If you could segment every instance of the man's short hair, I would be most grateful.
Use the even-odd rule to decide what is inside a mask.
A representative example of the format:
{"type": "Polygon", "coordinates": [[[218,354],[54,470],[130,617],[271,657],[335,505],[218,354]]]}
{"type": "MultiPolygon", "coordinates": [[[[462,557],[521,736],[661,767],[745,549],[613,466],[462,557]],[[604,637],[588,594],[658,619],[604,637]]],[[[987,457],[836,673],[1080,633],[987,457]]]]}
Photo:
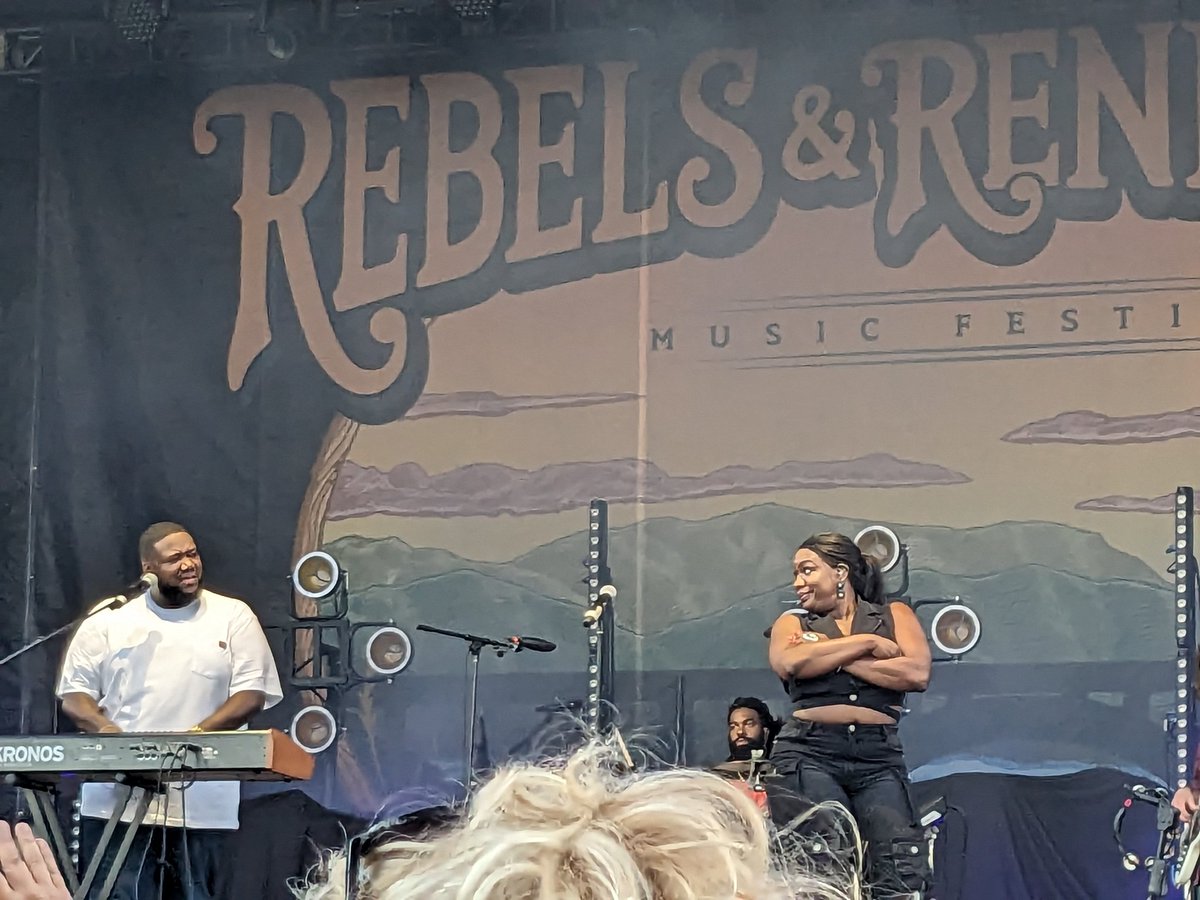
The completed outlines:
{"type": "Polygon", "coordinates": [[[776,736],[782,728],[783,722],[772,715],[768,706],[764,701],[756,697],[738,697],[731,702],[727,714],[727,723],[734,710],[743,708],[755,711],[758,715],[764,729],[766,736],[765,740],[766,748],[769,752],[776,736]]]}
{"type": "Polygon", "coordinates": [[[151,525],[141,534],[138,544],[139,558],[142,562],[151,560],[155,546],[158,542],[171,535],[178,533],[189,533],[185,527],[175,522],[159,522],[151,525]]]}

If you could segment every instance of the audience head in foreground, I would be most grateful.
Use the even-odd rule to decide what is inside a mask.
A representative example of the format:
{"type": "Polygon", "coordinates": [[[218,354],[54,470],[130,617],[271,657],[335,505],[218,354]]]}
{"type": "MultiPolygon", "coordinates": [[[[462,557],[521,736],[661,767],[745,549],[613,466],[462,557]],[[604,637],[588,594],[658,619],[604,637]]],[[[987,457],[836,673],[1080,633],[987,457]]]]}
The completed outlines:
{"type": "MultiPolygon", "coordinates": [[[[735,784],[707,772],[680,769],[625,775],[615,748],[594,740],[563,761],[546,765],[514,764],[501,768],[474,793],[458,820],[417,837],[395,836],[365,852],[355,874],[359,900],[699,900],[856,900],[856,892],[805,873],[801,861],[778,854],[767,822],[751,798],[735,784]]],[[[318,879],[298,892],[302,900],[345,900],[346,855],[336,852],[318,879]]]]}

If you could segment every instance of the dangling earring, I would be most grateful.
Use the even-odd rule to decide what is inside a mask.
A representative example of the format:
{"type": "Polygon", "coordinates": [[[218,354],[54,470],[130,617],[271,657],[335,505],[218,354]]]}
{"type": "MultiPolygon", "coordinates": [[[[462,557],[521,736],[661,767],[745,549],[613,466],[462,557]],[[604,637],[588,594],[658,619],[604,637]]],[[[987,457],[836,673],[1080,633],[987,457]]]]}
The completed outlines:
{"type": "Polygon", "coordinates": [[[840,600],[845,598],[845,580],[837,582],[836,593],[836,597],[840,600]]]}

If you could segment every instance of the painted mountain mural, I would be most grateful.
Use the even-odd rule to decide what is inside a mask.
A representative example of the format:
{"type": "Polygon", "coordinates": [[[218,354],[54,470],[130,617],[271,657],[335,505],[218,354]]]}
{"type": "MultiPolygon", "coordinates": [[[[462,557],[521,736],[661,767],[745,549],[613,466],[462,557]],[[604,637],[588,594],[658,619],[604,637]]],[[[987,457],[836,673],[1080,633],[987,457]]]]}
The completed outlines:
{"type": "MultiPolygon", "coordinates": [[[[902,730],[916,778],[933,777],[960,769],[1042,773],[1104,765],[1161,777],[1169,762],[1161,723],[1173,705],[1174,648],[1172,595],[1166,580],[1140,559],[1114,549],[1098,534],[1045,522],[1005,522],[970,529],[892,524],[910,550],[910,596],[915,601],[958,598],[979,612],[983,638],[967,657],[937,665],[929,692],[911,697],[902,730]]],[[[360,784],[349,796],[373,796],[419,784],[441,784],[452,794],[465,758],[462,710],[468,681],[466,643],[414,630],[421,623],[489,636],[536,635],[558,643],[554,653],[483,654],[480,662],[478,764],[547,752],[571,726],[569,705],[583,698],[587,635],[582,626],[584,537],[582,530],[503,563],[468,560],[442,549],[413,547],[398,538],[343,537],[327,546],[349,572],[352,619],[396,621],[414,638],[414,662],[392,683],[359,688],[346,696],[347,738],[337,774],[342,784],[360,784]]],[[[868,523],[767,503],[700,522],[664,517],[610,531],[610,561],[618,587],[617,701],[628,732],[649,742],[650,752],[675,763],[701,764],[723,755],[725,705],[735,695],[757,693],[782,712],[787,701],[765,664],[764,630],[791,600],[789,569],[793,547],[809,533],[832,529],[852,533],[868,523]]],[[[927,623],[936,605],[917,609],[927,623]]]]}
{"type": "MultiPolygon", "coordinates": [[[[1141,560],[1112,548],[1100,535],[1053,523],[1009,522],[968,529],[893,525],[909,549],[911,598],[916,601],[958,597],[976,609],[983,623],[983,639],[961,664],[1165,660],[1173,656],[1171,594],[1163,578],[1141,560]]],[[[866,523],[768,504],[703,521],[658,518],[610,532],[610,562],[618,588],[619,651],[638,653],[653,670],[764,667],[763,630],[790,601],[790,555],[803,537],[818,530],[856,531],[866,523]],[[645,563],[640,573],[634,569],[639,539],[645,563]]],[[[512,661],[512,671],[576,671],[584,658],[582,560],[583,535],[564,537],[505,563],[473,562],[443,550],[413,548],[400,539],[341,538],[327,547],[349,569],[353,615],[362,619],[391,618],[409,629],[419,622],[485,634],[536,634],[559,642],[559,650],[549,658],[526,655],[512,661]]],[[[458,671],[455,655],[435,649],[442,638],[420,635],[416,650],[420,671],[428,673],[458,671]]]]}

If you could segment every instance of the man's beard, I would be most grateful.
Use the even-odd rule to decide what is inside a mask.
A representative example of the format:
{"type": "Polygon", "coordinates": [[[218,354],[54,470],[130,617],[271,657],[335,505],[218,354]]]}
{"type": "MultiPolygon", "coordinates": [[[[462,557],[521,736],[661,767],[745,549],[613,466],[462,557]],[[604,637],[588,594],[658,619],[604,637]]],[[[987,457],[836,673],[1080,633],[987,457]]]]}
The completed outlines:
{"type": "Polygon", "coordinates": [[[186,594],[180,587],[160,583],[158,591],[162,606],[172,608],[178,608],[186,606],[197,598],[203,586],[203,580],[200,578],[194,591],[186,594]]]}
{"type": "Polygon", "coordinates": [[[765,756],[765,736],[757,739],[748,740],[746,743],[738,744],[733,741],[729,741],[730,761],[743,761],[752,759],[752,752],[756,750],[763,750],[765,756]]]}

